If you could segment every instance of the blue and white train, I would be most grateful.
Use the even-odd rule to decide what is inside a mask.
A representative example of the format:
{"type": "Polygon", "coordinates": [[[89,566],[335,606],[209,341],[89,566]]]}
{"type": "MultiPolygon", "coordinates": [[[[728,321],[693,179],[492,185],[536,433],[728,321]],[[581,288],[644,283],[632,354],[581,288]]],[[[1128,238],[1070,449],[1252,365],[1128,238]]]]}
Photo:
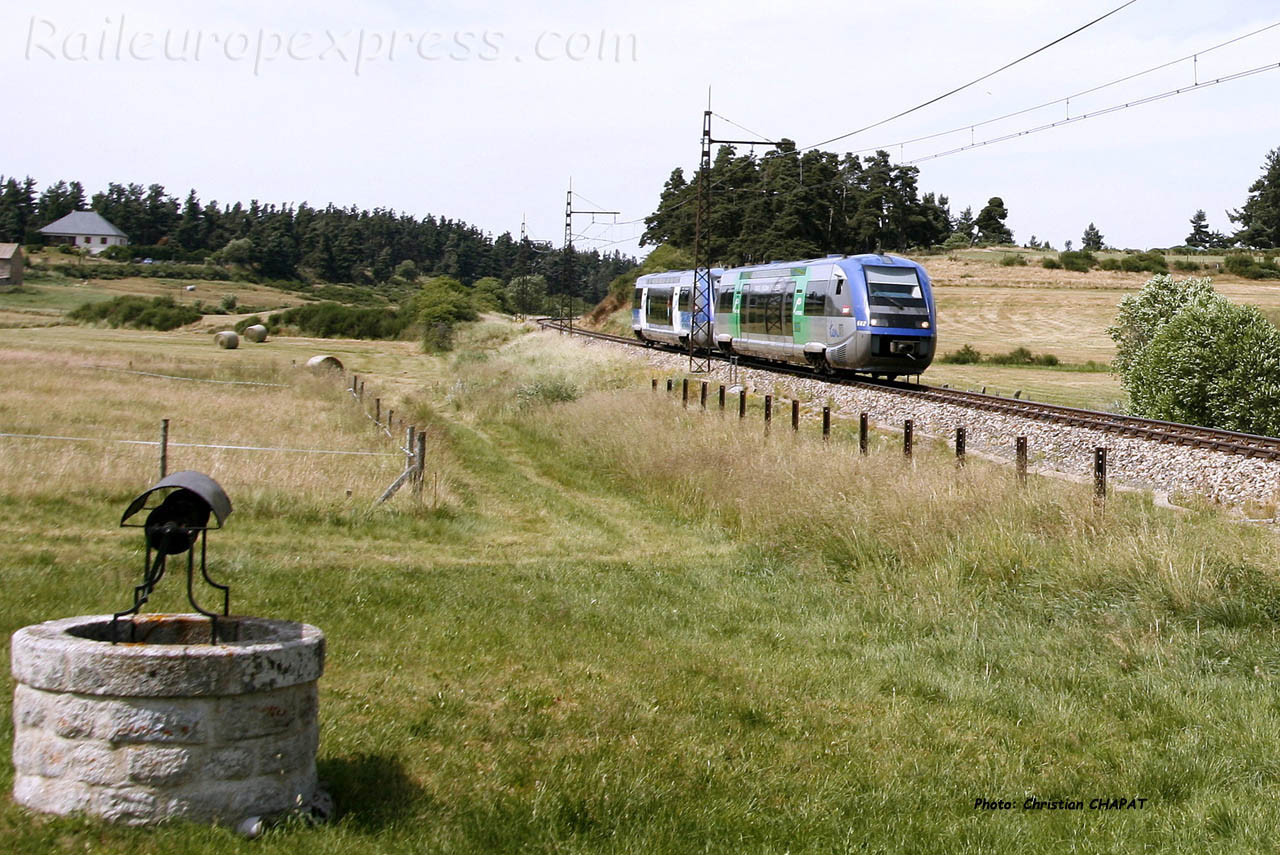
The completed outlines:
{"type": "MultiPolygon", "coordinates": [[[[711,343],[723,352],[810,366],[819,372],[852,371],[887,377],[920,374],[932,361],[936,347],[936,312],[930,280],[924,268],[915,262],[892,255],[867,254],[711,270],[711,343]]],[[[637,280],[632,307],[632,330],[639,340],[687,347],[693,315],[694,271],[676,271],[642,276],[637,280]]]]}

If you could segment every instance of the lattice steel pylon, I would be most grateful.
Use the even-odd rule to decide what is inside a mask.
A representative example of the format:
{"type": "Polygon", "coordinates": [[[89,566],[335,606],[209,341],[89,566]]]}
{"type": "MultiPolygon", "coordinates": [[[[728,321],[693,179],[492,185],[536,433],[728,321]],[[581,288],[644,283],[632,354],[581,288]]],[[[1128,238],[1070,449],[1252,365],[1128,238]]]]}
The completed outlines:
{"type": "Polygon", "coordinates": [[[711,367],[712,327],[712,300],[710,250],[709,227],[710,210],[711,136],[712,110],[704,111],[701,155],[696,198],[694,247],[694,281],[690,316],[689,343],[689,372],[693,374],[709,372],[711,367]]]}
{"type": "Polygon", "coordinates": [[[712,113],[708,96],[708,108],[704,113],[701,156],[697,187],[693,257],[694,261],[694,282],[690,315],[689,346],[689,373],[709,373],[713,348],[714,295],[711,278],[711,245],[710,222],[712,144],[779,146],[777,142],[766,140],[722,140],[713,138],[711,132],[712,113]]]}

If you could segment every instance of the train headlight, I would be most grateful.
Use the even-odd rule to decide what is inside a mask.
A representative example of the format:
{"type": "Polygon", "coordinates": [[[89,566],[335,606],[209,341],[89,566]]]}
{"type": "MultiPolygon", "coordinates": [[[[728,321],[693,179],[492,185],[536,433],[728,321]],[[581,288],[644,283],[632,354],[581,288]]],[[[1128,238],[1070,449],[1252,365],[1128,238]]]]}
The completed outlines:
{"type": "Polygon", "coordinates": [[[885,322],[881,319],[873,318],[870,322],[871,326],[884,326],[885,322]]]}
{"type": "Polygon", "coordinates": [[[921,328],[928,329],[930,328],[930,322],[926,320],[921,322],[921,328]]]}

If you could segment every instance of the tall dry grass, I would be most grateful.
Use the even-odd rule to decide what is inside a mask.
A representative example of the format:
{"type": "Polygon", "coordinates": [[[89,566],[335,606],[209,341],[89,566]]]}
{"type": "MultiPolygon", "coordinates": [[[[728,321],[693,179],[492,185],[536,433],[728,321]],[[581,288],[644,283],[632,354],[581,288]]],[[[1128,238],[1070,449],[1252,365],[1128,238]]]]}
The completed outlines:
{"type": "Polygon", "coordinates": [[[1118,494],[1099,508],[1089,486],[1037,478],[1021,488],[1007,468],[974,461],[960,470],[945,449],[918,448],[914,461],[905,461],[897,446],[863,457],[851,441],[824,442],[815,432],[793,435],[789,425],[776,423],[767,436],[756,412],[748,419],[684,409],[665,394],[600,392],[536,415],[537,428],[575,455],[672,508],[759,545],[795,572],[826,574],[868,591],[891,591],[946,610],[964,590],[1016,589],[1073,599],[1121,597],[1154,616],[1169,614],[1216,621],[1249,620],[1280,613],[1280,591],[1269,541],[1259,532],[1225,524],[1211,511],[1182,517],[1155,507],[1147,497],[1118,494]]]}
{"type": "Polygon", "coordinates": [[[380,492],[403,468],[403,458],[395,455],[395,444],[375,429],[334,376],[320,376],[286,365],[242,362],[220,365],[194,364],[164,357],[144,358],[128,351],[77,353],[8,348],[0,356],[16,378],[0,397],[0,432],[90,440],[1,438],[0,481],[7,496],[20,501],[60,491],[116,498],[149,485],[158,476],[159,448],[126,443],[159,441],[161,420],[169,418],[169,470],[197,469],[218,480],[235,499],[284,505],[298,501],[326,502],[351,496],[365,499],[380,492]],[[362,454],[308,454],[297,451],[188,448],[181,444],[353,452],[362,454]],[[198,378],[255,382],[279,386],[195,382],[134,374],[130,371],[198,378]]]}

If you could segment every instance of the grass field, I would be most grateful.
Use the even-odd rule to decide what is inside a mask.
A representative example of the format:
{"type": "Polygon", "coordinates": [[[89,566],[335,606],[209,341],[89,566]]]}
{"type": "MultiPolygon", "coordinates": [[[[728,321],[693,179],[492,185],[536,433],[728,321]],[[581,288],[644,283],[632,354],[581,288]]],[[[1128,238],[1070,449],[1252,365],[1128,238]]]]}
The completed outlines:
{"type": "MultiPolygon", "coordinates": [[[[0,352],[14,378],[0,395],[0,432],[151,439],[162,416],[173,419],[174,440],[390,452],[336,381],[308,377],[292,363],[318,352],[336,353],[388,403],[429,429],[430,486],[420,501],[405,493],[377,510],[371,501],[400,468],[397,460],[175,449],[171,466],[209,470],[228,490],[236,509],[225,530],[210,536],[211,572],[230,581],[236,611],[314,622],[328,634],[329,661],[321,686],[321,771],[340,809],[335,823],[315,829],[289,823],[250,843],[225,831],[178,824],[142,831],[29,815],[7,802],[0,807],[0,848],[7,852],[602,852],[1272,851],[1280,813],[1280,711],[1275,702],[1280,595],[1273,536],[1205,509],[1173,516],[1139,495],[1117,495],[1100,511],[1084,487],[1037,479],[1021,490],[1006,470],[975,462],[957,473],[945,449],[924,447],[909,466],[888,440],[861,459],[844,424],[827,447],[811,425],[798,437],[696,412],[654,393],[624,355],[490,320],[467,331],[456,356],[432,359],[399,344],[278,339],[227,353],[201,335],[68,328],[0,330],[0,352]],[[977,811],[974,800],[1029,798],[1147,798],[1142,811],[977,811]],[[287,384],[285,388],[186,383],[105,369],[287,384]]],[[[125,502],[155,479],[154,449],[1,439],[0,639],[32,621],[119,608],[139,572],[139,535],[116,527],[125,502]]],[[[8,674],[0,686],[0,752],[11,742],[8,674]]],[[[183,592],[161,586],[156,608],[180,608],[183,592]]],[[[0,790],[10,790],[12,767],[2,763],[0,790]]]]}

